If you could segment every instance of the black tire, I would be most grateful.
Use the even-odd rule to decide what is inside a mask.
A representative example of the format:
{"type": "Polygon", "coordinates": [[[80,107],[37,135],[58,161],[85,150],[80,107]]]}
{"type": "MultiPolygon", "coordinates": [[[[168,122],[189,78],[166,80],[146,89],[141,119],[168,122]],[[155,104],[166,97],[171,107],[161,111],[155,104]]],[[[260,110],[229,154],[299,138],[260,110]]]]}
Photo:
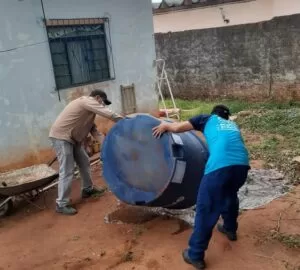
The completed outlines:
{"type": "MultiPolygon", "coordinates": [[[[3,205],[0,209],[0,218],[7,216],[11,214],[13,209],[13,203],[11,199],[9,201],[4,204],[6,205],[3,205]]],[[[2,199],[1,197],[0,202],[3,201],[3,197],[2,199]]]]}

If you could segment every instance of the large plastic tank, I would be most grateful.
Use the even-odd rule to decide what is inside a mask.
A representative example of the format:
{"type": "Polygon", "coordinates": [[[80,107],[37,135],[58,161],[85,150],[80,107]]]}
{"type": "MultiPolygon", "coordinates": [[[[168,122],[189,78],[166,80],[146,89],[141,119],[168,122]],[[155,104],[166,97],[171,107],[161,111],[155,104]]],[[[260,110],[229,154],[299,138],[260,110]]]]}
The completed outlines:
{"type": "Polygon", "coordinates": [[[204,168],[208,157],[208,152],[205,143],[198,138],[194,132],[188,132],[177,134],[166,133],[159,139],[154,138],[152,134],[152,128],[156,126],[161,122],[157,119],[146,115],[140,115],[133,118],[121,120],[110,131],[107,135],[102,148],[102,153],[104,177],[111,191],[122,201],[128,204],[179,209],[187,208],[195,205],[199,185],[204,172],[204,168]]]}

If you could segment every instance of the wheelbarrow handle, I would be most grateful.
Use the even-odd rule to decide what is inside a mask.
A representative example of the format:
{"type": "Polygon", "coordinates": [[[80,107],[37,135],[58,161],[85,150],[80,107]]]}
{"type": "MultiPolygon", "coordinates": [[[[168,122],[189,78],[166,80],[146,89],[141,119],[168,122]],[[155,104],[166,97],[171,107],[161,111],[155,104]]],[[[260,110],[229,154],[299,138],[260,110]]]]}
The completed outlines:
{"type": "MultiPolygon", "coordinates": [[[[58,185],[58,181],[54,182],[51,184],[47,186],[42,189],[41,188],[41,192],[47,191],[48,190],[57,185],[58,185]]],[[[98,156],[96,159],[90,161],[90,165],[92,166],[98,163],[100,159],[99,158],[98,156]]],[[[74,172],[74,176],[75,175],[79,174],[79,170],[77,170],[74,172]]]]}
{"type": "Polygon", "coordinates": [[[57,159],[57,157],[56,157],[52,159],[48,164],[48,165],[50,168],[57,159]]]}
{"type": "Polygon", "coordinates": [[[5,205],[5,204],[11,200],[12,200],[13,197],[11,196],[9,197],[7,197],[4,201],[0,202],[0,208],[5,205]]]}

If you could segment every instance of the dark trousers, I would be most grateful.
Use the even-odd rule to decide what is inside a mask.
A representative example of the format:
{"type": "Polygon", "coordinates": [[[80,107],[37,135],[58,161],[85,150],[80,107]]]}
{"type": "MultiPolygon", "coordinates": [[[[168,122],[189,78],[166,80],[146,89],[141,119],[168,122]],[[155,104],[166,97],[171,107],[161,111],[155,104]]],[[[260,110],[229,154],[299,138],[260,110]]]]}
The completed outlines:
{"type": "Polygon", "coordinates": [[[193,260],[202,260],[211,238],[213,229],[221,215],[224,221],[224,228],[231,232],[236,232],[238,227],[237,220],[239,212],[239,202],[237,193],[240,188],[246,181],[249,168],[249,166],[238,165],[222,168],[203,176],[199,189],[197,200],[195,222],[194,229],[189,242],[189,257],[193,260]]]}

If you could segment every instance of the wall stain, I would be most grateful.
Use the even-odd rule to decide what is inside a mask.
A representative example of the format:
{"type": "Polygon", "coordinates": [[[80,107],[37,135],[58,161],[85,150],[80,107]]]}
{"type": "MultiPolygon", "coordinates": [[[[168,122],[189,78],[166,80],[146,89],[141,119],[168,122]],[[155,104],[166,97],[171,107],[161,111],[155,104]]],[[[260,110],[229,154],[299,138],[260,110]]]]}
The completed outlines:
{"type": "MultiPolygon", "coordinates": [[[[46,148],[48,149],[44,149],[34,152],[29,152],[24,155],[22,155],[22,158],[17,161],[11,162],[0,161],[0,173],[8,171],[13,170],[19,169],[31,166],[37,164],[45,164],[49,162],[55,157],[55,153],[54,152],[51,148],[46,148]]],[[[10,155],[15,155],[13,156],[19,157],[21,152],[22,152],[21,149],[10,149],[10,155]]]]}

